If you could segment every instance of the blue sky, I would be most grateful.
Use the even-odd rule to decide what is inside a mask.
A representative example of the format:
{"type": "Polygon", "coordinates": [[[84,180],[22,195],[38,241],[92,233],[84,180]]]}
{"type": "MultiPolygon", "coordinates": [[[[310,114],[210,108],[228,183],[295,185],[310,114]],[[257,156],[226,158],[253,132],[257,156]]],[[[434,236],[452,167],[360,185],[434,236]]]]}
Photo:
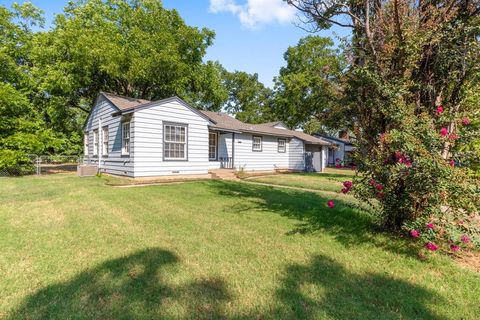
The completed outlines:
{"type": "MultiPolygon", "coordinates": [[[[214,43],[208,50],[206,60],[217,60],[230,71],[239,70],[251,73],[258,73],[261,81],[268,86],[273,86],[273,77],[277,75],[280,67],[284,65],[283,54],[288,47],[296,44],[300,38],[309,34],[293,24],[298,20],[295,11],[280,0],[164,0],[163,3],[166,8],[178,10],[188,25],[200,27],[206,27],[215,31],[216,35],[214,43]]],[[[31,0],[33,4],[44,11],[48,26],[53,21],[55,13],[61,13],[68,0],[31,0]]],[[[323,36],[347,35],[347,31],[338,28],[331,31],[325,31],[318,34],[323,36]]],[[[0,5],[11,6],[14,1],[0,0],[0,5]]],[[[22,4],[22,0],[15,1],[22,4]]]]}

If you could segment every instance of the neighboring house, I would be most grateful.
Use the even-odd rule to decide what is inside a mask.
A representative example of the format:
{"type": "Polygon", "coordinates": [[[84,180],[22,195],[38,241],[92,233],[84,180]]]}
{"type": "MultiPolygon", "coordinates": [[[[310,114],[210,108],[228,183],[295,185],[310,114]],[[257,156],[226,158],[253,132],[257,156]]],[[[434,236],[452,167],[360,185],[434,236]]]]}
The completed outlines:
{"type": "Polygon", "coordinates": [[[328,142],[301,132],[289,130],[280,122],[253,125],[244,123],[223,113],[196,110],[177,96],[157,101],[150,101],[125,97],[107,93],[100,93],[84,126],[84,153],[86,162],[97,165],[100,172],[131,177],[142,177],[176,175],[196,175],[207,174],[209,170],[223,168],[250,171],[270,171],[281,169],[300,171],[321,171],[326,167],[328,142]]]}
{"type": "Polygon", "coordinates": [[[353,165],[352,155],[355,149],[354,145],[350,141],[349,137],[344,133],[340,132],[340,138],[333,137],[321,134],[313,134],[317,137],[331,143],[331,145],[328,149],[328,166],[334,166],[339,163],[344,166],[349,166],[353,165]]]}

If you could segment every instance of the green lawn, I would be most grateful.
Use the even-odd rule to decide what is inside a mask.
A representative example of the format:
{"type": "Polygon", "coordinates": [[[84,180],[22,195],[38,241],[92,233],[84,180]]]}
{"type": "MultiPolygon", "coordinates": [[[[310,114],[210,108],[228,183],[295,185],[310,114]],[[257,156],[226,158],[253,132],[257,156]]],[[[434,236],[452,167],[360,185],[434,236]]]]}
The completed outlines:
{"type": "Polygon", "coordinates": [[[348,170],[343,170],[327,168],[325,173],[294,173],[274,175],[269,175],[249,178],[248,181],[258,182],[272,184],[294,187],[306,188],[308,189],[338,192],[342,189],[342,182],[352,179],[354,171],[348,170]]]}
{"type": "Polygon", "coordinates": [[[371,232],[372,224],[367,214],[347,206],[348,198],[339,195],[335,209],[328,209],[325,204],[327,198],[319,194],[227,181],[206,181],[145,187],[117,188],[106,186],[101,178],[79,178],[67,175],[0,179],[0,319],[150,319],[157,318],[180,319],[188,318],[321,319],[479,319],[480,275],[456,266],[447,256],[434,255],[427,261],[420,261],[404,242],[371,232]]]}

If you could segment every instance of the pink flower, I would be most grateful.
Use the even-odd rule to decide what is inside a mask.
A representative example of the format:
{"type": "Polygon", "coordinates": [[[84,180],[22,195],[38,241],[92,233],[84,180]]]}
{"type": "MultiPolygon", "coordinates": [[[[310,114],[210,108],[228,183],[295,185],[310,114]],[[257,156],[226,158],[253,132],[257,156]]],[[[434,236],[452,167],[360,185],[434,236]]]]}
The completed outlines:
{"type": "Polygon", "coordinates": [[[448,137],[448,139],[452,140],[456,140],[460,138],[457,134],[452,133],[452,135],[451,133],[448,137]]]}
{"type": "Polygon", "coordinates": [[[411,167],[412,165],[412,163],[409,157],[401,152],[400,151],[396,151],[395,154],[395,158],[398,163],[403,164],[408,167],[411,167]]]}
{"type": "Polygon", "coordinates": [[[439,105],[441,106],[438,106],[436,110],[437,114],[440,114],[444,112],[443,106],[439,105]]]}
{"type": "Polygon", "coordinates": [[[466,126],[470,124],[471,122],[469,118],[468,117],[464,117],[462,120],[462,124],[466,126]]]}
{"type": "Polygon", "coordinates": [[[425,244],[425,246],[428,250],[433,251],[434,251],[438,250],[438,246],[435,244],[431,242],[429,242],[425,244]]]}
{"type": "Polygon", "coordinates": [[[440,134],[442,137],[446,137],[448,134],[448,129],[446,128],[441,128],[440,133],[440,134]]]}
{"type": "Polygon", "coordinates": [[[469,243],[470,241],[470,237],[464,234],[464,235],[461,236],[460,240],[464,243],[469,243]]]}
{"type": "Polygon", "coordinates": [[[329,200],[327,203],[327,206],[330,208],[334,208],[335,206],[335,204],[333,200],[329,200]]]}
{"type": "Polygon", "coordinates": [[[417,230],[414,229],[410,231],[410,236],[414,238],[416,238],[420,237],[420,232],[417,230]]]}
{"type": "Polygon", "coordinates": [[[343,181],[343,186],[348,189],[351,189],[353,185],[354,184],[350,181],[345,181],[344,183],[343,181]]]}
{"type": "Polygon", "coordinates": [[[451,159],[449,163],[451,167],[455,167],[455,162],[452,158],[452,161],[451,159]]]}
{"type": "Polygon", "coordinates": [[[382,192],[380,191],[376,193],[377,198],[381,199],[384,198],[385,194],[382,192]]]}
{"type": "Polygon", "coordinates": [[[456,252],[460,250],[460,247],[458,245],[452,244],[450,246],[451,251],[456,252]]]}
{"type": "Polygon", "coordinates": [[[347,188],[346,188],[342,188],[341,191],[342,193],[346,194],[351,190],[347,188]]]}
{"type": "Polygon", "coordinates": [[[426,228],[431,229],[431,230],[435,229],[435,225],[432,223],[427,223],[426,226],[426,228]]]}
{"type": "Polygon", "coordinates": [[[378,184],[377,183],[375,187],[378,191],[382,191],[384,187],[383,186],[383,185],[379,183],[378,184]]]}
{"type": "Polygon", "coordinates": [[[375,186],[376,185],[376,181],[373,179],[371,179],[369,183],[371,186],[375,186]]]}

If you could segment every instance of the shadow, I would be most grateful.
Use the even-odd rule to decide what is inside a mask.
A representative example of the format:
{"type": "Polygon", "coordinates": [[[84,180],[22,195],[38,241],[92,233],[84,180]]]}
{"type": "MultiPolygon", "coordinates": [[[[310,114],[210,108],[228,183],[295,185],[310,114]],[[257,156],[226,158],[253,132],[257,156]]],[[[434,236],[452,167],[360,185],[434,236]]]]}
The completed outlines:
{"type": "Polygon", "coordinates": [[[121,123],[120,123],[116,126],[112,126],[112,129],[110,129],[115,131],[114,138],[112,146],[112,153],[119,152],[121,152],[122,146],[122,141],[121,143],[122,137],[121,123]]]}
{"type": "Polygon", "coordinates": [[[294,173],[301,176],[306,176],[316,178],[327,178],[336,181],[342,182],[347,180],[351,180],[353,179],[353,175],[344,174],[330,173],[323,172],[319,173],[308,173],[302,172],[304,173],[294,173]]]}
{"type": "Polygon", "coordinates": [[[322,255],[316,255],[305,265],[295,264],[287,266],[281,287],[277,292],[279,306],[273,313],[273,318],[294,319],[316,319],[320,318],[337,319],[442,319],[425,306],[433,302],[438,304],[444,302],[434,293],[424,288],[381,274],[358,274],[350,273],[340,264],[329,258],[322,255]]]}
{"type": "Polygon", "coordinates": [[[149,319],[170,316],[166,312],[166,306],[170,307],[175,306],[177,312],[186,314],[183,318],[208,319],[217,319],[224,318],[222,305],[231,299],[223,280],[215,278],[202,280],[182,285],[169,284],[170,277],[178,268],[179,258],[172,252],[156,248],[151,248],[140,251],[128,256],[107,261],[96,267],[85,271],[68,281],[43,288],[25,299],[21,306],[12,313],[7,319],[113,319],[149,319]]]}
{"type": "Polygon", "coordinates": [[[212,183],[219,195],[246,199],[229,208],[229,212],[240,214],[253,210],[258,211],[273,212],[298,221],[293,229],[287,232],[287,235],[304,234],[319,232],[329,233],[339,242],[347,247],[354,246],[364,243],[372,243],[378,246],[396,253],[417,257],[416,251],[401,239],[394,239],[388,234],[384,232],[383,237],[379,237],[378,225],[371,214],[364,210],[340,199],[335,199],[335,208],[331,209],[327,207],[326,203],[330,198],[324,197],[317,193],[249,184],[224,181],[216,181],[212,183]]]}

